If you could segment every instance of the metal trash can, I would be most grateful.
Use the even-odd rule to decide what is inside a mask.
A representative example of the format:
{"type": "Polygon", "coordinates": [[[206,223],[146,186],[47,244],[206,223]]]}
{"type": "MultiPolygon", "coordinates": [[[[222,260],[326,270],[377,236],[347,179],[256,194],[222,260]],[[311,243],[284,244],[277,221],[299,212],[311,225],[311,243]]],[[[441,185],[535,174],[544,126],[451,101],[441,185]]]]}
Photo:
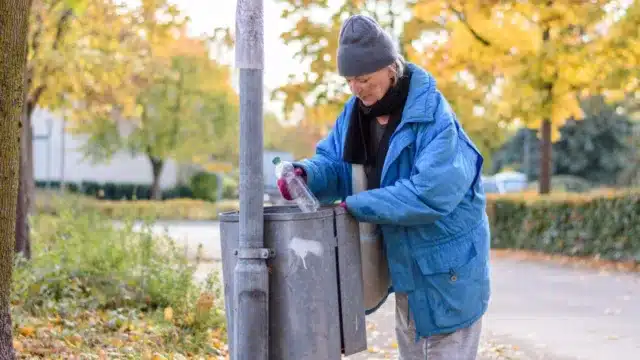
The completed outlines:
{"type": "MultiPolygon", "coordinates": [[[[333,360],[362,351],[367,349],[360,245],[358,223],[342,207],[324,207],[314,213],[304,213],[294,206],[273,206],[264,208],[264,247],[275,251],[275,255],[267,261],[269,272],[269,360],[333,360]]],[[[236,211],[220,214],[220,223],[225,303],[229,349],[233,349],[234,318],[233,279],[236,262],[235,252],[239,245],[239,213],[236,211]]]]}

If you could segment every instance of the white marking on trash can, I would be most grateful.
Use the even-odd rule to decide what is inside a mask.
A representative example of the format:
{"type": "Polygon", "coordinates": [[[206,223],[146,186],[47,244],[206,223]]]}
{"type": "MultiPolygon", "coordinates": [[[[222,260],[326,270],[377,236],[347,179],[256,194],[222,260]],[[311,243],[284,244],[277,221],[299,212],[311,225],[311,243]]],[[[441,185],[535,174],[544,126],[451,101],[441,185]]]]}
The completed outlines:
{"type": "Polygon", "coordinates": [[[323,255],[323,249],[322,244],[318,241],[312,240],[308,240],[297,237],[293,237],[289,244],[289,249],[293,250],[296,255],[301,258],[304,268],[307,269],[305,258],[306,258],[307,254],[311,253],[319,257],[323,255]]]}

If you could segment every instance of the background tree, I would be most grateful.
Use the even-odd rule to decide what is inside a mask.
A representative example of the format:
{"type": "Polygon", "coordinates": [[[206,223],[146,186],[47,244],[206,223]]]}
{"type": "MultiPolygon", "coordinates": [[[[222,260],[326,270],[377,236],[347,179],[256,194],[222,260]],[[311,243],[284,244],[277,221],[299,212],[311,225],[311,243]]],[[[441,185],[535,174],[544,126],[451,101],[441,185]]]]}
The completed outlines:
{"type": "Polygon", "coordinates": [[[34,196],[34,190],[32,142],[33,138],[31,120],[34,111],[38,106],[54,112],[61,111],[64,117],[69,120],[69,128],[75,124],[112,111],[113,103],[122,104],[121,112],[135,113],[135,102],[131,101],[131,84],[127,75],[141,65],[132,56],[140,37],[131,25],[135,23],[132,16],[125,16],[131,12],[116,0],[89,1],[85,0],[33,0],[30,17],[25,92],[25,100],[20,169],[20,186],[16,224],[16,251],[30,257],[29,225],[28,216],[34,196]]]}
{"type": "MultiPolygon", "coordinates": [[[[474,79],[484,79],[489,72],[495,80],[492,87],[499,95],[498,108],[500,117],[518,121],[532,128],[539,129],[541,151],[540,172],[540,193],[549,193],[552,161],[551,153],[552,143],[560,138],[559,130],[566,120],[582,118],[578,96],[598,88],[599,74],[603,68],[597,65],[610,58],[609,51],[620,50],[629,44],[620,44],[613,40],[617,27],[635,23],[637,15],[620,2],[602,0],[584,3],[566,0],[541,2],[455,1],[418,2],[414,11],[416,21],[428,24],[442,24],[441,29],[425,31],[442,39],[413,45],[426,61],[435,61],[447,71],[460,67],[474,79]]],[[[615,73],[620,67],[637,67],[638,57],[634,55],[625,59],[626,64],[613,63],[605,73],[615,73]]],[[[635,34],[625,30],[629,42],[638,42],[637,29],[635,34]]],[[[619,88],[623,82],[608,84],[614,89],[619,88]]]]}
{"type": "Polygon", "coordinates": [[[509,168],[526,174],[529,180],[537,180],[539,177],[540,147],[540,142],[536,135],[536,130],[523,127],[516,130],[514,134],[494,153],[490,168],[490,173],[494,174],[509,168]]]}
{"type": "Polygon", "coordinates": [[[117,150],[126,149],[134,153],[145,154],[150,162],[152,173],[151,197],[156,200],[161,198],[160,177],[167,159],[172,159],[182,162],[205,162],[215,160],[235,160],[237,153],[235,126],[237,114],[237,100],[230,83],[230,70],[209,59],[206,41],[188,37],[183,30],[176,39],[166,38],[154,47],[154,56],[151,60],[154,70],[145,81],[140,82],[137,104],[141,110],[139,117],[118,121],[117,115],[96,119],[80,130],[92,134],[86,151],[99,160],[107,159],[117,150]]]}
{"type": "Polygon", "coordinates": [[[433,55],[422,54],[412,46],[430,31],[446,29],[442,24],[422,20],[416,10],[425,11],[419,5],[423,3],[430,4],[434,2],[398,1],[378,0],[343,0],[331,8],[326,0],[307,1],[279,0],[288,5],[281,16],[292,21],[293,27],[281,35],[285,43],[300,48],[296,55],[302,62],[310,64],[308,72],[300,76],[291,75],[288,83],[274,91],[273,97],[283,101],[285,113],[290,113],[297,105],[304,108],[304,121],[315,126],[333,124],[345,101],[350,95],[346,82],[337,73],[336,57],[340,27],[345,18],[354,14],[366,14],[374,18],[397,39],[400,52],[408,60],[420,64],[435,75],[439,88],[445,94],[466,130],[476,143],[489,163],[492,152],[502,144],[504,136],[504,121],[495,114],[489,94],[494,80],[489,74],[483,78],[477,76],[472,82],[468,76],[456,74],[464,69],[464,65],[454,68],[447,67],[448,62],[433,55]]]}
{"type": "Polygon", "coordinates": [[[264,148],[270,150],[286,151],[292,153],[295,158],[304,158],[311,157],[315,152],[315,146],[320,139],[326,134],[320,126],[315,126],[306,122],[302,122],[294,125],[288,124],[281,124],[273,113],[266,113],[264,119],[264,148]]]}
{"type": "Polygon", "coordinates": [[[606,45],[598,48],[600,55],[589,61],[597,61],[596,66],[600,69],[594,91],[601,92],[609,102],[621,101],[620,105],[633,123],[630,142],[630,148],[636,150],[617,180],[619,186],[640,186],[640,67],[637,62],[640,57],[640,2],[632,1],[622,17],[619,11],[614,14],[621,17],[611,28],[609,39],[606,45]]]}
{"type": "Polygon", "coordinates": [[[611,92],[638,82],[633,80],[603,83],[604,77],[622,79],[621,68],[626,73],[637,71],[638,51],[629,49],[638,47],[638,5],[604,0],[585,3],[566,0],[539,2],[468,0],[399,1],[345,0],[331,9],[325,0],[305,1],[281,0],[289,5],[282,16],[294,22],[292,29],[282,35],[286,43],[299,46],[298,58],[310,64],[310,72],[296,79],[293,75],[290,82],[275,92],[275,96],[283,98],[287,112],[297,103],[309,108],[306,119],[332,121],[346,96],[345,85],[335,73],[335,58],[340,24],[349,14],[366,13],[375,17],[399,39],[402,53],[411,61],[421,65],[434,74],[439,87],[451,103],[466,129],[487,155],[502,143],[504,126],[510,122],[517,122],[538,130],[542,152],[540,193],[550,192],[551,143],[559,139],[559,129],[568,118],[581,119],[578,96],[588,91],[595,92],[605,87],[611,92]],[[612,51],[619,56],[612,62],[612,51]]]}
{"type": "Polygon", "coordinates": [[[632,135],[632,124],[626,116],[617,113],[615,105],[607,105],[602,97],[593,97],[583,101],[582,107],[586,117],[581,121],[570,120],[560,129],[561,138],[552,148],[558,155],[555,161],[557,173],[578,176],[596,184],[612,186],[616,185],[618,176],[622,172],[633,157],[635,149],[631,147],[632,135]]]}
{"type": "Polygon", "coordinates": [[[619,175],[618,180],[618,185],[628,187],[640,187],[640,122],[634,122],[632,125],[632,130],[630,142],[630,147],[633,150],[628,162],[623,170],[619,175]]]}
{"type": "Polygon", "coordinates": [[[12,325],[10,309],[10,298],[15,236],[15,221],[18,192],[20,147],[20,130],[24,98],[24,88],[26,60],[26,51],[29,13],[31,4],[31,0],[2,0],[0,4],[0,35],[0,183],[0,244],[0,359],[15,359],[12,338],[12,325]]]}
{"type": "Polygon", "coordinates": [[[589,60],[598,70],[595,81],[590,92],[603,94],[609,102],[618,102],[622,104],[630,115],[637,114],[640,110],[640,66],[637,65],[640,58],[640,2],[636,1],[624,2],[629,7],[621,9],[615,6],[609,6],[609,14],[615,20],[607,30],[606,41],[596,43],[589,50],[597,56],[590,56],[589,60]]]}
{"type": "MultiPolygon", "coordinates": [[[[584,114],[584,119],[580,121],[569,120],[559,129],[562,138],[552,146],[555,154],[552,170],[554,175],[568,175],[582,178],[595,185],[615,186],[619,178],[631,162],[635,160],[637,149],[633,142],[639,141],[633,131],[633,123],[628,116],[622,113],[618,113],[620,108],[619,104],[607,104],[601,96],[593,96],[582,101],[582,107],[584,114]]],[[[535,130],[521,128],[504,145],[494,156],[493,171],[497,173],[501,168],[510,167],[527,174],[530,179],[534,180],[539,178],[538,166],[540,157],[539,142],[535,135],[535,130]]]]}

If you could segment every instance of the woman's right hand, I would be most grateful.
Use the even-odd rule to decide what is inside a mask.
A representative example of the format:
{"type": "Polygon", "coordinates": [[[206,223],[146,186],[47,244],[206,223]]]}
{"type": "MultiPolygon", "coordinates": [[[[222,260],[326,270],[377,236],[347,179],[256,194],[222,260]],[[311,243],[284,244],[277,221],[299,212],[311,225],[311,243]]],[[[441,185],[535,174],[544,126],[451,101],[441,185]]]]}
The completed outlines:
{"type": "MultiPolygon", "coordinates": [[[[289,191],[286,180],[282,177],[277,180],[277,186],[281,194],[284,199],[289,201],[293,200],[293,199],[289,191]]],[[[306,182],[306,175],[305,171],[301,168],[300,167],[296,167],[294,171],[295,174],[300,177],[306,182]]]]}

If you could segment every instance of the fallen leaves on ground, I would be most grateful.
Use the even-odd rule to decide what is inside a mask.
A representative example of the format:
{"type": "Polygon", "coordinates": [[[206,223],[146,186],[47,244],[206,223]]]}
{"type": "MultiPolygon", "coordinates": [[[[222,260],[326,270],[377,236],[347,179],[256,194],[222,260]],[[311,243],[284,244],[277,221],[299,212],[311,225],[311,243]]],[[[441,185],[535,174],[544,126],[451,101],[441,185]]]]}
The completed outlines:
{"type": "Polygon", "coordinates": [[[497,258],[509,258],[519,260],[544,261],[551,261],[562,265],[584,267],[604,271],[635,272],[640,272],[640,262],[619,262],[600,259],[592,257],[583,257],[558,255],[525,250],[503,249],[492,249],[492,257],[497,258]]]}
{"type": "Polygon", "coordinates": [[[138,312],[124,313],[120,311],[92,311],[82,310],[63,318],[59,316],[36,317],[14,308],[14,345],[18,359],[46,358],[51,359],[134,359],[151,360],[170,359],[174,360],[187,359],[227,359],[227,347],[222,329],[206,331],[206,338],[198,338],[190,331],[176,326],[169,321],[172,316],[166,316],[169,311],[160,311],[157,315],[138,312]],[[191,353],[188,349],[199,349],[199,354],[191,353]]]}
{"type": "Polygon", "coordinates": [[[197,264],[189,264],[182,250],[168,237],[156,234],[148,225],[134,226],[140,219],[130,218],[116,226],[105,216],[69,205],[66,211],[55,216],[41,215],[34,217],[32,258],[28,261],[17,257],[12,277],[11,307],[14,339],[19,359],[170,359],[224,359],[227,355],[224,308],[219,271],[212,270],[201,282],[194,279],[197,264]]]}
{"type": "Polygon", "coordinates": [[[517,346],[506,345],[502,344],[498,344],[492,341],[481,342],[478,352],[479,359],[488,360],[522,360],[523,353],[519,349],[517,346]]]}

